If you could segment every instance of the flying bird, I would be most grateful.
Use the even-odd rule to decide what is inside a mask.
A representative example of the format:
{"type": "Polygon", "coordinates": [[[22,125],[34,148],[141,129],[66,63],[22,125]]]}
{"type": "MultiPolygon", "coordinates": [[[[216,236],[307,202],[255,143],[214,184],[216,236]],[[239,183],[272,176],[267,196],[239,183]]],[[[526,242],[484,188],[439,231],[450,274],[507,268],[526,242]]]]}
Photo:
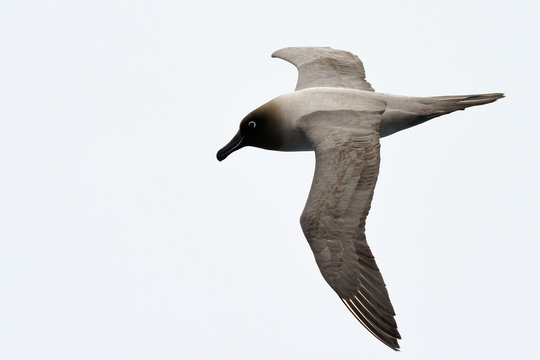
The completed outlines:
{"type": "Polygon", "coordinates": [[[217,160],[222,161],[233,152],[245,146],[252,146],[270,150],[287,151],[315,151],[316,165],[312,185],[300,221],[303,232],[313,252],[317,264],[323,277],[358,321],[378,339],[394,350],[398,350],[400,337],[394,317],[395,313],[381,274],[366,240],[365,225],[378,175],[380,160],[380,138],[422,123],[433,118],[472,106],[487,104],[503,97],[502,93],[450,96],[420,97],[401,96],[375,92],[370,83],[366,81],[363,64],[358,57],[346,51],[317,47],[291,47],[275,51],[272,56],[288,61],[297,67],[299,74],[295,91],[277,97],[254,110],[241,121],[238,132],[229,143],[217,152],[217,160]]]}

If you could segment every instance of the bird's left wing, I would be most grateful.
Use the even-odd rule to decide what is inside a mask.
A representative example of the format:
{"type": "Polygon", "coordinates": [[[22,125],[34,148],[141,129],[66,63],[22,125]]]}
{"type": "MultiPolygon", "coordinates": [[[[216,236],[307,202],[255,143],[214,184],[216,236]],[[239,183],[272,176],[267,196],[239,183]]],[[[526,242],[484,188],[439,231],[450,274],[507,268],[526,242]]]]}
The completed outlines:
{"type": "Polygon", "coordinates": [[[360,322],[377,338],[396,351],[399,347],[397,341],[400,337],[394,317],[394,313],[385,284],[366,241],[365,232],[365,221],[369,211],[378,174],[380,158],[378,126],[385,106],[376,103],[364,111],[341,110],[335,111],[319,111],[306,116],[299,121],[300,127],[314,147],[316,156],[316,166],[313,182],[307,202],[301,218],[301,226],[314,254],[318,266],[324,278],[360,322]]]}
{"type": "Polygon", "coordinates": [[[298,78],[296,90],[300,90],[312,87],[333,87],[346,88],[369,91],[374,91],[371,85],[365,78],[365,72],[363,64],[359,58],[353,54],[346,51],[333,49],[328,47],[289,47],[275,51],[272,56],[288,61],[297,67],[298,71],[298,78]]]}

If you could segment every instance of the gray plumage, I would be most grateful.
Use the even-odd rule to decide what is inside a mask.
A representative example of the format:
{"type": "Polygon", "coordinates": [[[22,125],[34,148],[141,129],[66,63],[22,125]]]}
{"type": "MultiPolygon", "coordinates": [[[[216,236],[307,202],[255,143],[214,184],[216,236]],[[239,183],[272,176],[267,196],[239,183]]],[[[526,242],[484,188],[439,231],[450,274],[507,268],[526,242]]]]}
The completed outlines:
{"type": "Polygon", "coordinates": [[[239,133],[216,155],[220,161],[243,146],[254,146],[266,149],[285,151],[315,150],[316,164],[312,186],[300,221],[302,229],[314,254],[316,262],[324,278],[354,315],[375,337],[394,350],[400,349],[397,340],[401,338],[394,318],[395,314],[384,281],[366,240],[365,224],[372,200],[380,163],[380,138],[422,123],[435,117],[472,106],[487,104],[504,96],[500,93],[458,96],[412,97],[377,93],[366,80],[362,62],[349,52],[327,48],[284,48],[271,55],[290,62],[298,68],[299,76],[295,92],[279,96],[248,114],[241,122],[239,133]]]}
{"type": "Polygon", "coordinates": [[[300,90],[311,87],[335,87],[371,91],[375,91],[365,79],[365,71],[362,63],[357,56],[345,51],[328,48],[307,48],[293,47],[291,48],[285,48],[274,52],[272,56],[288,61],[297,67],[299,73],[296,90],[300,90]]]}

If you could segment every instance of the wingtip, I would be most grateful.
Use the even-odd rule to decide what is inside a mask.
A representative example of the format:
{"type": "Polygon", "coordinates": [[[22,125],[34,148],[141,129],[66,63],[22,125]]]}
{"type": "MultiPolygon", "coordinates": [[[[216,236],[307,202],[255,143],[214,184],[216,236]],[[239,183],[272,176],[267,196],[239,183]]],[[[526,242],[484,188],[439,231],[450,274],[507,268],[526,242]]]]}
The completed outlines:
{"type": "Polygon", "coordinates": [[[277,50],[272,53],[271,56],[273,58],[280,58],[286,60],[286,52],[294,47],[286,47],[277,50]]]}
{"type": "Polygon", "coordinates": [[[399,339],[393,339],[395,340],[391,342],[389,341],[382,341],[381,339],[377,339],[380,341],[385,345],[391,349],[392,350],[397,351],[395,352],[399,352],[401,351],[400,346],[398,340],[399,339]]]}
{"type": "Polygon", "coordinates": [[[329,46],[324,46],[316,47],[318,46],[308,47],[296,47],[292,46],[294,47],[285,47],[277,50],[272,53],[271,56],[273,58],[282,58],[282,56],[286,56],[282,53],[292,50],[307,49],[323,49],[336,50],[329,46]]]}
{"type": "MultiPolygon", "coordinates": [[[[400,346],[398,340],[398,339],[393,339],[393,341],[383,341],[379,339],[384,344],[391,349],[397,352],[401,351],[400,346]]],[[[398,338],[400,339],[402,338],[398,338]]]]}
{"type": "Polygon", "coordinates": [[[390,348],[395,351],[399,351],[400,347],[398,341],[401,337],[396,327],[397,336],[392,335],[380,329],[375,325],[370,322],[369,319],[365,318],[363,314],[359,310],[358,312],[353,309],[353,306],[356,307],[352,301],[345,298],[341,298],[342,301],[350,311],[365,328],[376,338],[384,344],[390,348]],[[348,302],[351,301],[352,307],[348,302]]]}
{"type": "Polygon", "coordinates": [[[271,55],[272,58],[283,58],[283,56],[287,56],[284,53],[291,49],[294,49],[294,47],[285,47],[274,51],[271,55]]]}
{"type": "Polygon", "coordinates": [[[397,340],[393,343],[383,342],[384,344],[390,348],[390,349],[396,351],[394,352],[399,352],[401,351],[400,346],[397,340]]]}

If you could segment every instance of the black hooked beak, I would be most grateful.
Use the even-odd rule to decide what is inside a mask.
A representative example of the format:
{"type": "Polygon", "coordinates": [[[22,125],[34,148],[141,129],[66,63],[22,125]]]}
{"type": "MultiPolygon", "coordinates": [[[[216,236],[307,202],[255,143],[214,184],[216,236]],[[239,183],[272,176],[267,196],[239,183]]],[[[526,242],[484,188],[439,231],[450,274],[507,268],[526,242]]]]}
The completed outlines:
{"type": "Polygon", "coordinates": [[[238,133],[234,136],[230,142],[217,152],[217,158],[220,162],[221,161],[223,160],[233,152],[245,146],[244,142],[244,138],[241,134],[239,130],[238,133]]]}

